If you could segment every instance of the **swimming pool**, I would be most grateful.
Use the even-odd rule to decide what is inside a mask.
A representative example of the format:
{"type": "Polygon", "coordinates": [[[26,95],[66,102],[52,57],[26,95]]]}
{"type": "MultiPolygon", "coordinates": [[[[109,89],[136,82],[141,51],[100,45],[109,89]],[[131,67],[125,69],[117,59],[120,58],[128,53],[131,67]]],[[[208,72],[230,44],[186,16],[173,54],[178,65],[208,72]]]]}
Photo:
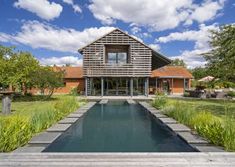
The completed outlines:
{"type": "Polygon", "coordinates": [[[43,152],[194,152],[197,151],[179,137],[151,114],[138,104],[129,104],[125,101],[110,101],[106,104],[96,104],[66,131],[45,149],[43,152]]]}

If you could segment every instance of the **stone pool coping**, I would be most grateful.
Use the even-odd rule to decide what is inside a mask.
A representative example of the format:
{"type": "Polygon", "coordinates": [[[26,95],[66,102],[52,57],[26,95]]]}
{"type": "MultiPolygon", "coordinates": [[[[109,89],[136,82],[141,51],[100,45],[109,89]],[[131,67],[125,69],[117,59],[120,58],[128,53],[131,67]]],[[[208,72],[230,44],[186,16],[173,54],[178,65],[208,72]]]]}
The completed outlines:
{"type": "Polygon", "coordinates": [[[75,112],[71,113],[66,117],[50,127],[47,130],[36,135],[29,141],[27,145],[19,148],[12,152],[15,153],[37,153],[41,152],[50,144],[55,140],[64,132],[70,127],[72,126],[72,124],[79,120],[88,110],[96,104],[96,102],[88,102],[87,104],[81,107],[77,110],[75,112]]]}
{"type": "Polygon", "coordinates": [[[198,135],[189,128],[186,126],[177,122],[176,120],[165,115],[159,110],[158,110],[146,102],[140,102],[138,103],[164,124],[186,142],[192,147],[201,152],[224,152],[223,148],[211,144],[207,141],[198,135]]]}
{"type": "Polygon", "coordinates": [[[168,167],[172,166],[181,167],[210,167],[214,166],[219,167],[235,167],[235,153],[226,153],[228,152],[217,153],[209,152],[211,153],[193,152],[190,153],[185,153],[0,153],[0,166],[45,166],[75,166],[88,167],[92,166],[97,167],[97,166],[114,167],[121,166],[125,167],[129,166],[136,167],[140,166],[157,167],[168,167]]]}

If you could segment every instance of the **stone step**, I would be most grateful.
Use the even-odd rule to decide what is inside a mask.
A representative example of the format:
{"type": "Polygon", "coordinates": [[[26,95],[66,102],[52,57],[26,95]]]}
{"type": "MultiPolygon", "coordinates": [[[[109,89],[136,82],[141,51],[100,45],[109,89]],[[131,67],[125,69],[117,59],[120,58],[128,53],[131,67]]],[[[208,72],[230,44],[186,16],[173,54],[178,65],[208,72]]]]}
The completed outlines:
{"type": "Polygon", "coordinates": [[[166,124],[173,124],[177,123],[177,121],[171,118],[167,117],[168,118],[159,118],[159,120],[166,124]]]}
{"type": "Polygon", "coordinates": [[[208,142],[200,137],[196,135],[194,135],[189,132],[177,132],[177,134],[190,144],[208,144],[208,142]]]}
{"type": "Polygon", "coordinates": [[[48,144],[52,143],[55,139],[61,135],[61,133],[57,132],[43,132],[33,137],[29,142],[29,144],[48,144]]]}
{"type": "Polygon", "coordinates": [[[64,119],[59,121],[58,123],[61,124],[71,124],[75,123],[78,119],[79,118],[66,118],[64,119]]]}
{"type": "Polygon", "coordinates": [[[72,124],[56,124],[51,127],[47,129],[47,132],[63,132],[67,130],[72,124]]]}
{"type": "Polygon", "coordinates": [[[166,125],[172,130],[176,132],[189,132],[192,130],[186,126],[182,124],[176,123],[178,124],[173,124],[171,123],[166,125]]]}

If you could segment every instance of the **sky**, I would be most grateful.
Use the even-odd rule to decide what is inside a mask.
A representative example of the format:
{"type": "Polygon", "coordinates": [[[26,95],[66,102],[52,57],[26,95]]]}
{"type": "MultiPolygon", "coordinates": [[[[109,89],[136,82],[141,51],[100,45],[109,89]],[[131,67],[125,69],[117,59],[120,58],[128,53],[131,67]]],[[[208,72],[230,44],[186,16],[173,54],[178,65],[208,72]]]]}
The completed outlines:
{"type": "Polygon", "coordinates": [[[149,46],[163,55],[171,59],[179,58],[184,60],[189,68],[193,68],[202,66],[206,63],[201,54],[208,52],[211,48],[209,44],[211,30],[218,30],[219,26],[235,23],[235,0],[0,0],[0,45],[9,46],[15,46],[17,50],[26,51],[30,52],[39,60],[42,65],[62,65],[69,64],[75,66],[82,66],[82,56],[76,51],[80,48],[111,31],[116,27],[121,29],[131,35],[134,36],[149,46]]]}

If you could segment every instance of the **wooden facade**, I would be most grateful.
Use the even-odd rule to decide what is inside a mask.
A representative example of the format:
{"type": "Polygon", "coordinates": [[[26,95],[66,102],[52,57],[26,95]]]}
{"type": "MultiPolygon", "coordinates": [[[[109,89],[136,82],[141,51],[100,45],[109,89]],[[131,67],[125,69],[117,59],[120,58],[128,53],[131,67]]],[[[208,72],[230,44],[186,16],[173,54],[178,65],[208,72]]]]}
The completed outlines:
{"type": "Polygon", "coordinates": [[[148,79],[151,75],[152,69],[160,67],[170,63],[170,60],[164,57],[146,45],[127,34],[119,29],[116,29],[111,32],[107,34],[88,45],[78,51],[83,55],[83,75],[85,78],[86,95],[90,95],[91,93],[92,81],[96,78],[100,78],[101,93],[100,94],[102,97],[104,94],[104,78],[128,78],[127,85],[130,89],[129,95],[133,95],[133,78],[145,78],[145,95],[148,95],[147,88],[148,79]],[[109,51],[114,52],[116,49],[122,51],[123,49],[128,50],[127,58],[126,63],[118,64],[109,64],[107,60],[107,52],[109,51]]]}

